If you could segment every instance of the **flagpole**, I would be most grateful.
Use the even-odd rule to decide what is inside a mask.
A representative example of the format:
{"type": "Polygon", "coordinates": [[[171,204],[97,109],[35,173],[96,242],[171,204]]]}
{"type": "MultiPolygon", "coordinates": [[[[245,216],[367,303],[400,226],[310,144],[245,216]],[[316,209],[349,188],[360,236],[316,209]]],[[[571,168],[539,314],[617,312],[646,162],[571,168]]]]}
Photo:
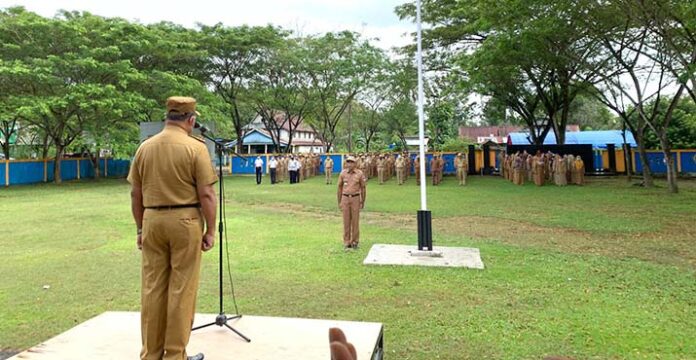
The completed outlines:
{"type": "Polygon", "coordinates": [[[424,133],[425,129],[424,122],[424,111],[423,104],[424,100],[423,79],[422,52],[422,36],[421,13],[421,0],[417,0],[417,54],[416,52],[418,79],[418,95],[417,104],[419,128],[419,140],[420,164],[420,177],[421,187],[420,185],[421,210],[427,210],[427,205],[425,163],[426,163],[425,152],[425,140],[424,133]]]}
{"type": "Polygon", "coordinates": [[[423,78],[422,49],[422,36],[421,13],[421,0],[417,0],[417,14],[416,18],[417,28],[417,51],[416,55],[418,75],[418,98],[417,102],[419,129],[420,177],[420,194],[421,206],[417,216],[418,224],[418,246],[419,250],[432,250],[431,212],[427,210],[426,175],[425,171],[426,167],[425,164],[427,160],[425,156],[425,139],[424,134],[425,130],[424,121],[424,101],[423,78]]]}

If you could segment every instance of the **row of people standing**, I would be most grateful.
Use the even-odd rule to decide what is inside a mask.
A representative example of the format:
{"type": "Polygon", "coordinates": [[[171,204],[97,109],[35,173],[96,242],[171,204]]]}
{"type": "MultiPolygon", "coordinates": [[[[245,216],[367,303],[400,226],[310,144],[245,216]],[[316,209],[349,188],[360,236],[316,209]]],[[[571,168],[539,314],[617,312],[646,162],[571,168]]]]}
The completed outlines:
{"type": "Polygon", "coordinates": [[[555,154],[551,152],[542,153],[540,150],[533,156],[525,151],[512,154],[504,154],[502,159],[501,174],[504,178],[517,185],[524,185],[525,181],[533,181],[538,187],[552,182],[558,186],[565,186],[569,184],[584,185],[585,181],[585,166],[581,156],[555,154]]]}
{"type": "MultiPolygon", "coordinates": [[[[271,179],[271,184],[274,184],[287,181],[291,184],[295,184],[320,174],[321,158],[318,154],[298,154],[296,155],[288,155],[270,156],[268,162],[268,171],[271,179]]],[[[254,162],[255,171],[257,184],[261,184],[264,165],[264,162],[261,156],[257,156],[254,162]]]]}
{"type": "MultiPolygon", "coordinates": [[[[351,154],[356,160],[356,168],[365,174],[366,179],[377,178],[380,184],[384,184],[395,176],[397,184],[402,185],[409,178],[412,173],[416,176],[416,184],[420,186],[420,156],[417,154],[413,160],[408,152],[404,152],[400,154],[359,154],[355,155],[351,154]]],[[[433,186],[437,186],[442,182],[446,161],[441,153],[434,154],[429,162],[429,168],[433,186]]],[[[457,153],[454,159],[454,165],[459,185],[466,185],[466,181],[468,170],[468,161],[465,153],[457,153]]]]}
{"type": "MultiPolygon", "coordinates": [[[[408,152],[401,153],[372,153],[350,154],[344,157],[341,169],[346,167],[346,158],[351,155],[355,160],[355,169],[360,170],[367,180],[375,178],[381,185],[395,178],[397,185],[403,185],[412,174],[416,174],[416,184],[420,186],[420,159],[417,154],[414,159],[408,152]]],[[[330,155],[323,158],[317,154],[293,154],[289,155],[269,156],[268,161],[268,171],[272,184],[288,181],[292,184],[298,183],[319,174],[323,165],[326,184],[332,184],[332,179],[334,167],[334,161],[330,155]]],[[[435,153],[428,163],[433,186],[437,186],[442,182],[446,161],[441,153],[435,153]]],[[[466,185],[468,161],[465,153],[457,153],[453,162],[459,185],[466,185]]],[[[255,172],[257,185],[262,183],[265,164],[264,159],[258,155],[254,162],[255,172]]]]}

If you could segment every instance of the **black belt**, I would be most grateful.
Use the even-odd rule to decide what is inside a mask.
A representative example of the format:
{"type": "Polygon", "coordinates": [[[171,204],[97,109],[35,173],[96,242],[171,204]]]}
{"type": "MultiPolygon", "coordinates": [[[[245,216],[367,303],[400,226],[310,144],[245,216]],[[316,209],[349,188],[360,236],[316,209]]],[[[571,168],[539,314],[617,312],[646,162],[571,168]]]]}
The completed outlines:
{"type": "Polygon", "coordinates": [[[350,197],[354,197],[362,195],[358,193],[359,194],[342,194],[343,196],[350,197]]]}
{"type": "Polygon", "coordinates": [[[200,203],[195,203],[195,204],[175,205],[165,206],[161,206],[145,207],[145,209],[162,210],[167,210],[183,208],[198,208],[200,207],[200,203]]]}

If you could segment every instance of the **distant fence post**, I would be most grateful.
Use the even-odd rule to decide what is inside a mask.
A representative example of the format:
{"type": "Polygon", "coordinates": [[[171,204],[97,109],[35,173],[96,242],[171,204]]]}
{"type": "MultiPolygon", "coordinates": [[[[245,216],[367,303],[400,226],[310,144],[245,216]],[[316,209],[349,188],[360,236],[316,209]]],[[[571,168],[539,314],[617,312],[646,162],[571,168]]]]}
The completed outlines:
{"type": "Polygon", "coordinates": [[[104,160],[104,165],[105,163],[104,170],[104,177],[108,177],[108,157],[105,157],[104,160]]]}
{"type": "Polygon", "coordinates": [[[674,152],[674,156],[676,156],[677,164],[677,175],[681,173],[682,171],[681,151],[682,150],[677,150],[674,152]]]}
{"type": "Polygon", "coordinates": [[[48,180],[48,161],[45,157],[43,160],[43,181],[45,184],[48,180]]]}
{"type": "Polygon", "coordinates": [[[9,185],[9,168],[10,170],[9,163],[9,159],[6,159],[5,162],[5,186],[8,187],[9,185]]]}
{"type": "Polygon", "coordinates": [[[78,157],[77,162],[76,170],[77,174],[77,180],[80,180],[81,175],[80,166],[80,160],[78,157]]]}

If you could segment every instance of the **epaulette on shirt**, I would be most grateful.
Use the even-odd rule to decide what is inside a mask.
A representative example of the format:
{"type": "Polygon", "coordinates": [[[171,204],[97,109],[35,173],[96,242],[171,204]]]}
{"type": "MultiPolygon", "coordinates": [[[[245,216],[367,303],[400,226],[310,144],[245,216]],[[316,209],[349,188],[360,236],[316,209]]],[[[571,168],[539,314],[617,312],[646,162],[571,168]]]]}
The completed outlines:
{"type": "Polygon", "coordinates": [[[196,140],[200,141],[200,142],[205,144],[205,139],[201,137],[193,135],[190,135],[188,136],[196,140]]]}

